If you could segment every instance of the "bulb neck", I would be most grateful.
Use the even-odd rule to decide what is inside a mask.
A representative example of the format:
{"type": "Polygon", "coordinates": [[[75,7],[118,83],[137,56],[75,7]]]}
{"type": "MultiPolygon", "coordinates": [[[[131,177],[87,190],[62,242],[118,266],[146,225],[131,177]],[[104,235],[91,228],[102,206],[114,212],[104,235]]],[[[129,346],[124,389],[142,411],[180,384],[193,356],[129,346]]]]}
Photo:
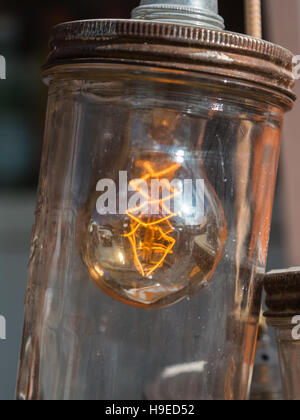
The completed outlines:
{"type": "Polygon", "coordinates": [[[132,18],[139,20],[147,20],[181,24],[181,25],[185,25],[203,27],[211,29],[222,30],[224,29],[224,20],[218,13],[218,0],[142,0],[139,7],[135,8],[132,12],[132,18]]]}

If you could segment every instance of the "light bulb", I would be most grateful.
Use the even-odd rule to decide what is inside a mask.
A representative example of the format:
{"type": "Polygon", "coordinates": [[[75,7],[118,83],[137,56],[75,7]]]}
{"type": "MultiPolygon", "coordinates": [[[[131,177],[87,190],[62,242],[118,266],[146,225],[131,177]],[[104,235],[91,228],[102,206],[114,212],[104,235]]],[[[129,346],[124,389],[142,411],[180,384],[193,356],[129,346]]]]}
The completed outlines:
{"type": "Polygon", "coordinates": [[[103,179],[98,182],[95,190],[91,195],[80,218],[80,246],[82,258],[90,275],[99,287],[111,296],[127,304],[147,308],[161,308],[169,306],[193,295],[211,279],[219,260],[226,237],[226,225],[222,207],[213,189],[207,180],[199,162],[187,148],[167,144],[170,137],[169,125],[177,125],[174,116],[155,114],[149,136],[156,139],[155,143],[147,146],[147,142],[140,148],[132,148],[126,167],[116,172],[112,179],[103,179]]]}

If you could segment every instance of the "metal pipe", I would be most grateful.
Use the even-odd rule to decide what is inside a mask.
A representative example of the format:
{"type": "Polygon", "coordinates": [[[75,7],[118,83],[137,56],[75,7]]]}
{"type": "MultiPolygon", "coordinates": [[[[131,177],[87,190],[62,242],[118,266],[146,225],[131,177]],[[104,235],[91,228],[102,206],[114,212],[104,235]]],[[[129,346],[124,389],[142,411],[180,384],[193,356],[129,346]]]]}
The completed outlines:
{"type": "Polygon", "coordinates": [[[245,12],[246,28],[246,32],[247,34],[256,38],[262,38],[262,21],[261,4],[261,0],[245,0],[245,12]]]}
{"type": "Polygon", "coordinates": [[[132,15],[132,19],[138,19],[173,23],[177,23],[208,28],[213,29],[220,30],[224,29],[224,20],[218,13],[218,0],[142,0],[139,7],[133,10],[132,15]]]}

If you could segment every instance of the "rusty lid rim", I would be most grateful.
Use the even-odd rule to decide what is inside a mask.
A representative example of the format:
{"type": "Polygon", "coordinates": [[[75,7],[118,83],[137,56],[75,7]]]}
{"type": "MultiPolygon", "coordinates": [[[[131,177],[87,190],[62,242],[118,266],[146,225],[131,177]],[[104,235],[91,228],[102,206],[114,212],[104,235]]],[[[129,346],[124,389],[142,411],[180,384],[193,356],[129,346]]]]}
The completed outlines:
{"type": "Polygon", "coordinates": [[[208,47],[239,50],[240,52],[257,54],[262,57],[271,58],[278,61],[285,67],[291,68],[292,64],[291,60],[293,55],[289,50],[273,43],[242,34],[226,31],[179,24],[139,20],[113,19],[97,19],[93,20],[70,21],[57,25],[52,29],[50,41],[50,48],[53,42],[61,40],[70,41],[102,41],[123,36],[130,38],[144,38],[160,40],[164,39],[169,42],[176,41],[190,44],[194,43],[208,47]]]}
{"type": "Polygon", "coordinates": [[[267,294],[266,303],[268,310],[265,315],[269,318],[276,318],[291,317],[295,315],[300,315],[300,269],[295,269],[291,270],[284,270],[274,271],[266,275],[264,281],[264,286],[267,294]]]}
{"type": "Polygon", "coordinates": [[[92,62],[110,59],[131,62],[135,64],[154,63],[173,65],[178,69],[205,72],[208,67],[212,67],[217,75],[232,77],[242,80],[250,80],[262,85],[267,85],[288,96],[293,101],[295,97],[292,91],[294,81],[292,73],[293,67],[293,56],[291,52],[277,45],[258,39],[243,35],[225,31],[182,25],[148,21],[111,19],[67,22],[53,28],[50,40],[50,53],[45,68],[48,69],[61,63],[81,61],[92,62]]]}

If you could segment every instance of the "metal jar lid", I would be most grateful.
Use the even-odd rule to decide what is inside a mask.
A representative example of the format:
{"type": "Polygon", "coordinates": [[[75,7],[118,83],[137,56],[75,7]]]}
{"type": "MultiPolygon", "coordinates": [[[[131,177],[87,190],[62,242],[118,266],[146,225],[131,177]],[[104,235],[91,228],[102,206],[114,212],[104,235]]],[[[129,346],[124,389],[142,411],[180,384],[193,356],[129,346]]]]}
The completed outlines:
{"type": "Polygon", "coordinates": [[[268,310],[265,315],[270,318],[283,317],[289,317],[300,314],[300,268],[294,268],[296,269],[273,271],[266,275],[264,280],[264,284],[267,295],[266,303],[268,310]]]}
{"type": "Polygon", "coordinates": [[[293,74],[292,53],[281,47],[265,41],[247,36],[230,32],[177,24],[137,20],[89,20],[65,23],[57,26],[53,29],[50,40],[50,53],[47,63],[44,68],[46,76],[53,73],[53,67],[78,63],[88,65],[98,63],[116,63],[188,71],[221,78],[223,84],[238,83],[240,87],[248,86],[249,92],[254,86],[259,90],[264,90],[277,96],[278,101],[290,108],[295,97],[292,91],[294,84],[293,74]]]}

